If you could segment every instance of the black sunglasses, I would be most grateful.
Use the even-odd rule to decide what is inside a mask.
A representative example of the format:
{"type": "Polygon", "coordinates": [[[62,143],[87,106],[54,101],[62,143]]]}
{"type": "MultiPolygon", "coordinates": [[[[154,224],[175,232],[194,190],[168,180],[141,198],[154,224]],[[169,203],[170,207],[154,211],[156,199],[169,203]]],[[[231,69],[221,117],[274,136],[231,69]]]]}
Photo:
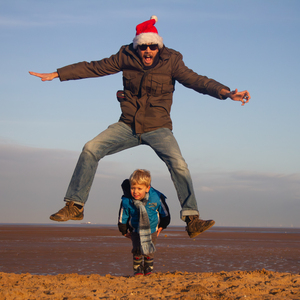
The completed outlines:
{"type": "Polygon", "coordinates": [[[153,51],[158,49],[158,44],[153,44],[149,45],[145,44],[141,44],[143,45],[138,45],[138,46],[141,51],[145,51],[149,46],[150,50],[151,50],[153,51]]]}

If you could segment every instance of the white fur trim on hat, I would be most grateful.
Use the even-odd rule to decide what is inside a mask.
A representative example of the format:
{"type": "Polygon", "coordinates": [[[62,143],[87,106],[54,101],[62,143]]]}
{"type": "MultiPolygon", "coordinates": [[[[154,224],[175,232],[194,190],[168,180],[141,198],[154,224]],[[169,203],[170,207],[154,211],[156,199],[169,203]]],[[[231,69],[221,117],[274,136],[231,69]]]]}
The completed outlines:
{"type": "Polygon", "coordinates": [[[150,19],[154,19],[157,23],[158,19],[157,16],[153,15],[152,15],[150,19]]]}
{"type": "Polygon", "coordinates": [[[158,44],[159,49],[160,48],[163,48],[163,38],[157,34],[155,33],[150,32],[146,33],[142,33],[137,36],[133,39],[133,45],[134,49],[136,49],[138,45],[147,44],[158,44]]]}

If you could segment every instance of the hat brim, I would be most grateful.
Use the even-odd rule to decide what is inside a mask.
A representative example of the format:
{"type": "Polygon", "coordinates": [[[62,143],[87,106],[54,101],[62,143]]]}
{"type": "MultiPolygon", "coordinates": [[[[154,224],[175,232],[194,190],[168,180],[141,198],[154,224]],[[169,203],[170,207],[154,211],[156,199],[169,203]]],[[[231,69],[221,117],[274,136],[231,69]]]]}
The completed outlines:
{"type": "Polygon", "coordinates": [[[163,48],[163,41],[162,37],[155,33],[149,32],[145,32],[147,33],[142,33],[136,36],[135,37],[133,40],[133,45],[134,49],[136,49],[138,45],[147,44],[158,44],[159,49],[163,48]]]}

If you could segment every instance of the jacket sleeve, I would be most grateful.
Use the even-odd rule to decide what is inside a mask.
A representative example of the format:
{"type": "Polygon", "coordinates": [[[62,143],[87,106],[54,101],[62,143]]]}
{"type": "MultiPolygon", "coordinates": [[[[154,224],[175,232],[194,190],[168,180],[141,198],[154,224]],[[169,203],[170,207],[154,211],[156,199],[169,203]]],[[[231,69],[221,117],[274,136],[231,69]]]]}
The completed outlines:
{"type": "Polygon", "coordinates": [[[119,72],[123,69],[121,67],[122,61],[122,51],[123,46],[119,52],[107,58],[97,61],[86,62],[86,61],[73,64],[57,69],[58,74],[61,81],[81,79],[86,78],[99,77],[114,74],[119,72]]]}
{"type": "Polygon", "coordinates": [[[128,227],[127,224],[123,224],[119,222],[118,225],[119,231],[123,234],[121,235],[125,235],[128,231],[128,227]]]}
{"type": "Polygon", "coordinates": [[[162,194],[160,196],[160,200],[161,204],[159,210],[160,222],[158,226],[159,228],[162,227],[163,229],[167,228],[167,227],[170,223],[171,218],[168,205],[167,205],[166,201],[166,197],[162,194]]]}
{"type": "Polygon", "coordinates": [[[126,208],[126,207],[124,199],[122,199],[122,200],[119,211],[118,224],[119,231],[124,235],[130,230],[129,221],[129,217],[130,217],[128,208],[126,208]]]}
{"type": "Polygon", "coordinates": [[[182,59],[182,55],[178,52],[175,56],[175,60],[173,65],[174,67],[172,76],[176,80],[185,86],[185,87],[193,89],[198,92],[203,94],[207,94],[213,97],[223,100],[227,98],[219,94],[222,89],[230,90],[228,87],[216,81],[205,76],[200,75],[196,73],[185,65],[182,59]]]}

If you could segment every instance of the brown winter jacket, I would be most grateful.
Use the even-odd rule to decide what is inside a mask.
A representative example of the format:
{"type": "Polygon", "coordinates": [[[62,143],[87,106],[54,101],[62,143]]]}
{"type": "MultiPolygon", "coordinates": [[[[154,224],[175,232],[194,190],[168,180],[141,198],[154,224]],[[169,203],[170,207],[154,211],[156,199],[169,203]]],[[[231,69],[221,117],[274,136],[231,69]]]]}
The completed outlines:
{"type": "Polygon", "coordinates": [[[102,60],[90,62],[81,62],[64,67],[57,70],[61,81],[103,76],[113,74],[123,71],[123,83],[125,96],[121,104],[122,115],[119,120],[134,128],[137,134],[151,131],[162,127],[172,129],[172,122],[170,116],[175,80],[187,87],[191,88],[200,93],[209,95],[219,99],[224,99],[220,94],[221,89],[225,89],[229,90],[229,88],[212,79],[199,75],[185,66],[180,53],[170,48],[164,47],[159,52],[160,57],[156,66],[146,71],[137,53],[131,44],[121,47],[118,53],[102,60]]]}

